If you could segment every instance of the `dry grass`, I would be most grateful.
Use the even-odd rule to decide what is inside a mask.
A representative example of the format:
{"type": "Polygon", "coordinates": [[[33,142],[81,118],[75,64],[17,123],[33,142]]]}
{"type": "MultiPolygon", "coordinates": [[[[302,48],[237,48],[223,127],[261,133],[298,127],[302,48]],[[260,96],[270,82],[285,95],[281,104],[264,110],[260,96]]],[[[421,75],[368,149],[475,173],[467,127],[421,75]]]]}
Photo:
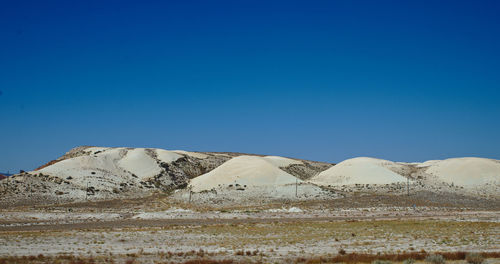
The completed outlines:
{"type": "MultiPolygon", "coordinates": [[[[301,243],[312,243],[320,241],[328,241],[333,239],[341,243],[349,243],[362,248],[384,240],[392,241],[396,239],[403,241],[428,240],[446,246],[453,246],[468,245],[481,240],[487,243],[493,242],[486,234],[492,234],[498,227],[498,223],[472,222],[417,221],[395,221],[357,221],[351,222],[347,221],[335,222],[298,222],[290,223],[278,222],[262,224],[247,223],[243,224],[219,225],[206,225],[190,229],[189,232],[196,234],[211,234],[213,242],[219,246],[240,248],[250,245],[270,246],[275,245],[287,245],[301,243]],[[471,232],[466,230],[481,230],[481,232],[471,232]]],[[[406,251],[413,251],[410,247],[406,251]]]]}
{"type": "MultiPolygon", "coordinates": [[[[377,260],[384,260],[388,261],[401,262],[408,259],[421,260],[425,260],[429,256],[433,254],[443,256],[447,260],[465,260],[467,253],[459,251],[461,252],[435,252],[431,254],[424,252],[412,252],[408,253],[388,254],[372,254],[352,253],[330,257],[324,256],[309,258],[305,258],[301,257],[296,259],[295,263],[305,263],[309,264],[318,263],[370,263],[377,260]]],[[[500,252],[484,252],[479,254],[485,258],[500,258],[500,252]]]]}
{"type": "MultiPolygon", "coordinates": [[[[278,220],[274,222],[260,223],[218,224],[194,226],[177,226],[90,230],[29,232],[0,232],[0,244],[7,245],[14,251],[8,254],[15,254],[17,248],[35,248],[26,254],[33,252],[46,252],[44,245],[49,245],[51,252],[56,246],[63,252],[75,250],[67,253],[82,255],[88,257],[66,256],[26,256],[0,257],[0,264],[21,263],[113,263],[139,263],[143,260],[154,259],[156,263],[181,263],[185,261],[193,261],[188,263],[218,263],[263,262],[310,263],[331,263],[335,262],[354,263],[369,263],[375,260],[384,260],[400,262],[410,258],[421,261],[430,254],[422,248],[444,256],[446,260],[465,260],[467,252],[457,251],[463,248],[473,251],[497,250],[498,232],[499,224],[487,222],[419,221],[384,220],[380,221],[329,221],[282,222],[278,220]],[[120,247],[125,251],[112,251],[120,247]],[[116,254],[111,257],[108,253],[116,254]],[[88,253],[91,248],[93,253],[88,253]]],[[[500,252],[482,252],[483,258],[500,258],[500,252]]]]}
{"type": "Polygon", "coordinates": [[[184,262],[184,264],[231,264],[236,263],[232,260],[207,260],[204,259],[200,260],[192,260],[184,262]]]}
{"type": "Polygon", "coordinates": [[[0,257],[0,264],[11,264],[46,263],[71,264],[97,263],[116,263],[112,256],[102,257],[83,257],[67,255],[51,256],[45,256],[41,254],[37,256],[8,257],[0,257]]]}
{"type": "MultiPolygon", "coordinates": [[[[431,254],[424,252],[412,252],[410,253],[388,254],[372,254],[352,253],[330,257],[326,256],[312,257],[307,258],[301,257],[294,260],[287,260],[284,262],[297,264],[304,263],[310,264],[321,263],[370,263],[377,260],[385,261],[400,262],[408,259],[412,259],[421,261],[431,254]]],[[[39,256],[7,257],[0,257],[0,264],[12,264],[17,263],[21,264],[34,263],[48,263],[71,264],[96,263],[125,263],[129,264],[136,263],[141,263],[141,255],[132,258],[124,256],[88,257],[80,257],[67,255],[51,256],[37,255],[39,256]]],[[[155,261],[155,263],[173,263],[196,264],[223,264],[246,263],[261,263],[260,259],[239,259],[243,256],[238,255],[235,259],[194,259],[182,261],[155,261]]],[[[442,255],[447,261],[462,260],[466,260],[467,252],[433,252],[432,254],[442,255]]],[[[494,259],[500,258],[500,252],[484,252],[478,254],[485,258],[494,259]]],[[[190,252],[186,252],[181,255],[186,256],[200,257],[190,252]]],[[[157,259],[161,259],[165,255],[160,254],[157,259]]]]}
{"type": "Polygon", "coordinates": [[[469,253],[468,255],[467,253],[465,260],[466,258],[467,263],[472,264],[482,264],[484,262],[484,258],[482,254],[474,253],[469,253]]]}

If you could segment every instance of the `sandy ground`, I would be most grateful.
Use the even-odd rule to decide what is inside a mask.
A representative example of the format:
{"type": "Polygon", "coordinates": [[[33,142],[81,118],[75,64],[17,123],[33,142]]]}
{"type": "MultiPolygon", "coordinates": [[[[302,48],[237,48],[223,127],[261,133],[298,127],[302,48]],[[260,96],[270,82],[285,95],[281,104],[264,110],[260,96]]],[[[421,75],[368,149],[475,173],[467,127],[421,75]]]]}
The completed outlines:
{"type": "Polygon", "coordinates": [[[363,221],[396,220],[406,221],[413,220],[433,220],[463,222],[487,222],[500,223],[500,211],[479,211],[459,210],[428,207],[423,207],[416,209],[409,207],[376,208],[378,207],[352,209],[324,210],[301,209],[296,207],[288,208],[274,208],[263,210],[242,210],[197,212],[189,209],[173,208],[163,211],[143,212],[139,211],[132,213],[127,211],[83,213],[79,212],[67,212],[56,210],[49,212],[32,212],[6,211],[0,213],[0,231],[23,231],[66,230],[76,228],[138,227],[147,226],[185,225],[248,223],[262,223],[278,221],[283,222],[310,221],[363,221]]]}
{"type": "Polygon", "coordinates": [[[419,207],[379,207],[324,209],[289,207],[278,207],[263,209],[234,209],[198,211],[193,208],[181,208],[173,207],[159,211],[148,211],[143,208],[132,211],[128,208],[93,209],[73,207],[70,213],[62,207],[52,208],[1,210],[0,215],[0,257],[43,255],[53,257],[69,255],[100,259],[110,256],[119,263],[132,259],[137,263],[180,262],[195,259],[233,260],[242,262],[289,263],[301,258],[326,257],[336,255],[341,249],[349,253],[353,252],[370,254],[412,252],[454,252],[458,251],[477,252],[500,252],[500,211],[488,210],[479,211],[451,208],[419,207]]]}
{"type": "Polygon", "coordinates": [[[429,253],[439,253],[458,263],[464,263],[465,252],[479,252],[489,257],[486,263],[498,263],[500,256],[500,161],[485,159],[465,158],[419,163],[405,163],[366,158],[356,158],[337,165],[269,156],[119,148],[85,148],[75,149],[35,173],[25,173],[2,181],[0,191],[0,263],[182,263],[192,260],[203,260],[195,263],[215,263],[208,260],[242,263],[310,263],[339,262],[343,255],[355,260],[363,254],[366,263],[379,258],[403,260],[411,255],[422,260],[429,253]]]}

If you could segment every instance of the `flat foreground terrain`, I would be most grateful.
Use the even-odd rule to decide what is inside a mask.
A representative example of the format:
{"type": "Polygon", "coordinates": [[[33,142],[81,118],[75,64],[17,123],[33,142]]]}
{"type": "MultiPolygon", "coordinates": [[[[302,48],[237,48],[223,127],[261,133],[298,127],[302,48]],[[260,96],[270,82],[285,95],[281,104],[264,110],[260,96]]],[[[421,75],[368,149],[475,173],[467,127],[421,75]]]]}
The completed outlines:
{"type": "Polygon", "coordinates": [[[410,257],[423,259],[428,253],[439,252],[452,259],[463,259],[463,252],[481,252],[488,256],[487,263],[498,263],[500,248],[500,214],[496,211],[451,210],[431,208],[367,208],[332,210],[301,209],[292,207],[287,209],[209,211],[201,212],[178,208],[157,212],[128,213],[123,211],[107,212],[62,212],[58,209],[43,213],[16,211],[5,211],[0,213],[0,263],[41,263],[59,261],[63,263],[91,262],[140,263],[181,263],[195,260],[243,263],[284,263],[356,261],[370,262],[377,259],[403,260],[410,257]]]}
{"type": "MultiPolygon", "coordinates": [[[[196,152],[142,148],[113,148],[84,146],[76,148],[31,172],[23,172],[0,181],[0,263],[276,263],[370,263],[375,260],[401,262],[410,258],[420,262],[432,254],[439,254],[449,262],[465,263],[466,255],[474,252],[476,259],[486,258],[486,262],[468,260],[472,264],[498,263],[500,256],[500,160],[480,158],[456,158],[415,163],[395,162],[373,158],[358,157],[335,164],[282,157],[237,153],[196,152]]],[[[434,260],[431,264],[444,264],[434,260]]]]}

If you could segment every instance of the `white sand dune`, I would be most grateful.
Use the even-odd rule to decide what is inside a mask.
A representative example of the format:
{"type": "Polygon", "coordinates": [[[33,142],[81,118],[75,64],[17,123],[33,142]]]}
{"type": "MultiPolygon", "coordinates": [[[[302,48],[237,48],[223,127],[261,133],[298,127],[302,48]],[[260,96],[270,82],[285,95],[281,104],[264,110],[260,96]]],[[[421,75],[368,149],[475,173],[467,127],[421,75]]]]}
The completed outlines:
{"type": "Polygon", "coordinates": [[[90,152],[91,154],[95,154],[109,149],[111,148],[105,147],[89,147],[85,149],[86,152],[90,152]]]}
{"type": "Polygon", "coordinates": [[[146,180],[161,173],[160,162],[164,162],[171,163],[182,156],[173,152],[159,149],[153,150],[156,154],[158,161],[144,148],[131,149],[123,148],[101,148],[93,147],[86,149],[90,154],[67,159],[31,173],[40,173],[53,176],[67,180],[80,187],[85,187],[88,183],[92,186],[100,186],[100,189],[112,190],[119,184],[123,182],[137,182],[142,180],[146,180]]]}
{"type": "Polygon", "coordinates": [[[201,159],[204,159],[208,157],[208,155],[203,153],[195,152],[186,151],[182,150],[175,150],[171,152],[175,152],[175,153],[189,156],[201,159]]]}
{"type": "Polygon", "coordinates": [[[64,160],[32,173],[41,173],[57,177],[63,179],[67,179],[77,186],[84,187],[89,183],[93,186],[100,186],[104,189],[109,189],[115,187],[117,182],[121,182],[133,178],[132,175],[118,165],[118,163],[123,156],[127,153],[127,150],[123,148],[115,148],[105,150],[97,154],[80,156],[64,160]]]}
{"type": "Polygon", "coordinates": [[[145,149],[133,149],[127,151],[126,155],[122,159],[118,161],[118,165],[122,168],[136,175],[141,179],[147,179],[153,177],[161,172],[161,169],[153,158],[145,152],[145,149]]]}
{"type": "Polygon", "coordinates": [[[441,162],[441,160],[429,160],[427,161],[426,161],[422,163],[415,163],[416,166],[420,168],[423,167],[427,167],[437,163],[441,162]]]}
{"type": "MultiPolygon", "coordinates": [[[[439,191],[468,191],[472,193],[499,194],[500,184],[500,161],[482,158],[455,158],[444,160],[432,160],[421,163],[406,163],[363,157],[346,160],[314,176],[307,182],[303,182],[282,169],[291,165],[305,164],[299,160],[275,156],[265,156],[243,155],[229,159],[216,156],[225,154],[201,153],[178,150],[172,151],[158,149],[128,148],[79,147],[67,153],[61,160],[30,174],[41,174],[52,176],[40,179],[57,182],[60,189],[86,190],[87,185],[99,190],[119,194],[120,190],[132,192],[154,188],[151,178],[155,180],[161,179],[161,184],[168,187],[175,183],[167,170],[180,171],[184,168],[195,169],[203,163],[203,170],[210,166],[211,171],[190,180],[189,186],[200,195],[207,192],[202,191],[216,189],[215,195],[222,193],[227,197],[236,195],[242,198],[263,199],[263,197],[294,199],[302,195],[306,197],[319,197],[326,191],[316,185],[336,186],[362,184],[381,185],[406,182],[408,177],[419,183],[422,187],[439,191]],[[170,164],[185,156],[190,157],[191,164],[170,164]],[[165,167],[163,163],[171,165],[165,167]]],[[[21,182],[24,178],[20,176],[14,179],[21,182]]],[[[191,177],[185,176],[183,184],[191,177]]],[[[382,190],[388,186],[382,186],[382,190]]]]}
{"type": "Polygon", "coordinates": [[[91,155],[85,155],[67,159],[54,164],[39,170],[42,173],[56,176],[67,177],[69,176],[74,177],[82,177],[88,174],[86,170],[94,171],[98,170],[104,172],[116,174],[123,173],[123,169],[118,166],[118,162],[128,151],[124,148],[115,148],[111,149],[108,149],[100,153],[91,155]]]}
{"type": "Polygon", "coordinates": [[[423,163],[419,166],[424,168],[426,173],[435,176],[441,181],[456,185],[465,186],[474,186],[492,183],[500,184],[500,162],[496,160],[481,158],[466,157],[468,158],[454,158],[438,161],[429,161],[423,163]]]}
{"type": "Polygon", "coordinates": [[[299,164],[297,165],[303,164],[303,162],[298,160],[288,158],[277,156],[265,156],[263,158],[271,163],[276,166],[282,168],[282,167],[286,167],[295,164],[299,164]]]}
{"type": "Polygon", "coordinates": [[[394,162],[380,159],[362,157],[357,158],[348,159],[328,169],[313,177],[310,181],[316,184],[325,186],[332,185],[336,186],[343,185],[366,184],[389,184],[401,182],[406,182],[407,179],[403,176],[395,172],[403,166],[394,162]]]}
{"type": "Polygon", "coordinates": [[[155,149],[156,154],[158,159],[163,162],[169,163],[173,162],[182,157],[182,156],[172,151],[165,150],[161,149],[155,149]]]}
{"type": "Polygon", "coordinates": [[[282,170],[271,161],[279,160],[275,158],[267,158],[255,156],[240,156],[231,159],[213,170],[209,172],[191,180],[192,190],[196,192],[204,190],[209,190],[223,185],[238,184],[242,186],[275,186],[296,183],[296,181],[301,182],[300,180],[282,170]]]}

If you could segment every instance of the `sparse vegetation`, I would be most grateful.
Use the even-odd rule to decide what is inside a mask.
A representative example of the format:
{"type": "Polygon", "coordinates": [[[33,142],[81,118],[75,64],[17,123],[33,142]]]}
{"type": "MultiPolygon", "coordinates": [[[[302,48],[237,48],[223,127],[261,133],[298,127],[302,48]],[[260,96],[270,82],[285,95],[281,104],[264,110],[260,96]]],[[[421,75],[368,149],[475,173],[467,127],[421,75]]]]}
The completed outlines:
{"type": "Polygon", "coordinates": [[[371,263],[373,264],[392,264],[392,262],[387,260],[376,260],[371,263]]]}
{"type": "MultiPolygon", "coordinates": [[[[430,253],[440,255],[448,261],[461,260],[456,264],[467,262],[471,264],[489,263],[500,256],[500,252],[491,252],[497,246],[499,222],[482,220],[484,215],[492,216],[491,211],[474,213],[457,211],[460,218],[471,217],[476,221],[449,221],[449,216],[456,212],[447,208],[425,209],[419,214],[400,206],[388,211],[366,207],[353,209],[347,200],[330,204],[307,202],[285,201],[259,205],[235,205],[218,207],[216,203],[209,206],[204,206],[173,201],[166,195],[157,192],[153,197],[137,199],[121,199],[73,204],[63,204],[51,207],[32,206],[36,211],[32,220],[37,225],[0,226],[0,253],[7,252],[15,256],[0,258],[0,263],[128,263],[237,263],[372,263],[376,264],[395,263],[411,264],[424,262],[430,253]],[[161,213],[175,209],[190,209],[192,213],[178,213],[184,218],[171,218],[160,220],[139,220],[131,218],[138,212],[161,213]],[[50,223],[39,215],[52,212],[56,215],[90,215],[91,221],[60,220],[67,224],[50,223]],[[273,213],[272,219],[267,215],[270,209],[291,207],[303,208],[305,212],[295,215],[288,213],[273,213]],[[49,251],[68,252],[82,257],[72,257],[53,255],[38,257],[21,255],[49,251]],[[118,221],[103,221],[97,217],[105,213],[126,215],[118,221]],[[488,261],[482,262],[475,260],[478,256],[455,250],[467,248],[488,261]],[[423,215],[426,219],[410,220],[399,216],[410,213],[410,218],[423,215]],[[328,219],[322,212],[330,210],[336,214],[328,219]],[[315,215],[310,218],[304,217],[307,212],[315,215]],[[68,229],[72,224],[75,229],[68,229]],[[197,213],[205,214],[200,217],[197,213]]],[[[387,203],[391,202],[388,196],[363,196],[359,193],[359,203],[371,200],[387,203]]],[[[5,210],[6,215],[19,213],[5,210]]]]}
{"type": "Polygon", "coordinates": [[[436,264],[443,264],[445,263],[445,259],[442,255],[438,254],[431,254],[425,258],[425,260],[427,263],[436,264]]]}
{"type": "MultiPolygon", "coordinates": [[[[116,255],[88,256],[89,257],[68,255],[46,256],[42,254],[31,256],[9,257],[0,257],[0,264],[7,264],[50,263],[70,264],[77,263],[142,263],[146,260],[152,257],[158,259],[169,259],[171,261],[154,263],[174,263],[197,264],[211,264],[250,263],[262,263],[261,259],[262,255],[256,254],[253,251],[248,255],[245,250],[238,250],[239,254],[235,254],[234,259],[229,258],[217,259],[206,259],[198,254],[204,250],[196,251],[192,250],[187,252],[159,252],[153,255],[142,252],[126,254],[122,256],[116,255]],[[252,260],[251,256],[258,256],[252,260]],[[243,257],[245,261],[241,261],[243,257]]],[[[304,257],[299,257],[294,260],[285,261],[285,262],[306,263],[358,263],[389,264],[395,262],[409,263],[406,261],[410,259],[424,260],[428,261],[429,257],[444,260],[443,256],[450,256],[449,260],[464,260],[462,252],[441,252],[431,255],[419,252],[412,253],[388,254],[377,254],[351,253],[343,255],[332,256],[304,257]]],[[[483,253],[486,257],[493,258],[500,258],[500,252],[483,253]]],[[[206,256],[211,258],[217,255],[205,252],[206,256]]]]}
{"type": "Polygon", "coordinates": [[[413,264],[417,261],[414,259],[410,258],[405,260],[404,259],[403,264],[413,264]]]}
{"type": "Polygon", "coordinates": [[[482,264],[484,262],[484,258],[481,254],[477,253],[470,253],[466,255],[466,259],[467,263],[472,264],[482,264]]]}
{"type": "MultiPolygon", "coordinates": [[[[344,255],[339,255],[332,257],[324,256],[309,258],[300,257],[295,260],[296,263],[381,263],[400,262],[407,263],[406,261],[410,259],[414,262],[417,260],[421,261],[426,259],[426,257],[431,256],[426,253],[418,252],[414,252],[410,253],[388,254],[377,254],[355,253],[351,253],[344,255]]],[[[448,260],[463,260],[465,256],[462,252],[439,252],[438,254],[442,256],[449,256],[448,260]]],[[[500,252],[490,252],[488,253],[482,253],[488,255],[488,257],[493,258],[500,258],[500,252]]]]}

